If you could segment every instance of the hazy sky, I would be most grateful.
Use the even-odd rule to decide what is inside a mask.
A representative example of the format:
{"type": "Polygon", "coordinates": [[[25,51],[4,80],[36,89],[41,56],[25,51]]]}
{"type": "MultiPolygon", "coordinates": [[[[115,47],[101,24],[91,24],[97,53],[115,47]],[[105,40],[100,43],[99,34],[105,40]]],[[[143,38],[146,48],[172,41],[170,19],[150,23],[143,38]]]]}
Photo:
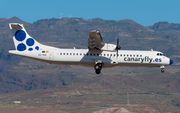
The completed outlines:
{"type": "Polygon", "coordinates": [[[69,15],[72,17],[80,17],[86,19],[86,20],[94,18],[99,18],[107,20],[116,20],[131,19],[136,22],[142,25],[147,26],[152,25],[157,22],[162,21],[166,21],[170,23],[180,23],[180,0],[0,0],[0,18],[8,18],[8,19],[14,16],[18,17],[24,21],[32,23],[38,20],[47,18],[51,18],[51,16],[54,18],[60,18],[62,12],[62,17],[69,17],[69,15]]]}

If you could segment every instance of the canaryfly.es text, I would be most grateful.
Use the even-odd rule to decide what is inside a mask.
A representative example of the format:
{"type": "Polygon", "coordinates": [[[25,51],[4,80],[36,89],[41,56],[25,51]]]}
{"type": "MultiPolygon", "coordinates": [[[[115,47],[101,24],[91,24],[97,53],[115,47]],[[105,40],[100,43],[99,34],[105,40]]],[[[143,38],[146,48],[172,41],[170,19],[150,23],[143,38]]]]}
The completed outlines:
{"type": "Polygon", "coordinates": [[[153,60],[153,58],[148,57],[150,56],[146,56],[143,58],[138,58],[130,57],[126,57],[125,56],[124,61],[138,61],[136,62],[140,61],[142,63],[146,62],[151,63],[153,60]]]}

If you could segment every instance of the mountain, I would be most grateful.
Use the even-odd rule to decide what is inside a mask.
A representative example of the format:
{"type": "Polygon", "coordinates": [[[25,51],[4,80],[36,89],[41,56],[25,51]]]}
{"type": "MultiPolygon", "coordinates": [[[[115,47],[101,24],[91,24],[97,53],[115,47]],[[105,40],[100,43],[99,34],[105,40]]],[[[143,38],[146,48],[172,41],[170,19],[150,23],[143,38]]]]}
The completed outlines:
{"type": "MultiPolygon", "coordinates": [[[[118,21],[110,20],[105,20],[97,18],[89,20],[85,20],[82,18],[69,18],[55,19],[57,18],[39,20],[31,24],[23,21],[15,16],[9,19],[1,18],[0,21],[0,86],[0,97],[2,101],[0,101],[0,109],[4,109],[3,105],[16,108],[16,104],[12,104],[14,100],[20,100],[24,102],[20,108],[24,108],[26,106],[36,107],[49,106],[48,103],[51,102],[51,108],[59,109],[60,106],[64,106],[63,111],[67,111],[67,105],[71,106],[72,111],[69,108],[69,112],[73,112],[73,110],[77,110],[82,109],[81,106],[89,110],[87,106],[91,107],[91,111],[97,111],[96,106],[110,106],[115,104],[119,96],[123,96],[123,103],[119,102],[121,104],[126,104],[126,94],[129,93],[132,97],[131,102],[135,104],[142,103],[162,112],[174,110],[174,112],[178,112],[180,101],[179,95],[180,85],[180,80],[179,76],[180,72],[178,64],[180,57],[180,39],[179,24],[171,24],[167,22],[158,22],[151,26],[146,27],[128,19],[118,21]],[[135,50],[149,50],[151,49],[161,51],[175,62],[174,65],[167,67],[164,74],[160,73],[160,68],[122,67],[116,67],[107,69],[103,69],[101,74],[97,76],[94,72],[94,69],[80,66],[57,65],[53,65],[9,54],[8,51],[14,49],[14,46],[12,38],[13,37],[9,29],[9,23],[17,23],[23,23],[28,33],[38,41],[44,44],[61,48],[87,48],[87,46],[89,31],[95,30],[99,30],[103,38],[104,42],[113,43],[115,44],[118,37],[120,38],[120,44],[122,48],[126,50],[130,49],[135,50]],[[39,105],[33,104],[36,99],[39,99],[45,102],[43,106],[39,105]],[[157,105],[162,102],[161,107],[152,105],[157,105]],[[113,100],[105,101],[107,97],[113,100]]],[[[24,109],[20,109],[22,112],[24,109]]]]}
{"type": "MultiPolygon", "coordinates": [[[[178,26],[179,24],[175,25],[164,22],[165,23],[156,23],[152,26],[148,27],[145,27],[137,23],[132,20],[127,19],[118,21],[108,20],[99,19],[99,18],[89,20],[85,20],[82,18],[70,18],[54,19],[56,18],[39,20],[31,24],[23,21],[16,17],[13,17],[9,19],[0,18],[0,48],[0,81],[1,87],[0,93],[12,92],[16,91],[38,89],[44,89],[66,85],[68,85],[74,82],[79,82],[87,79],[94,76],[94,69],[77,66],[52,65],[24,58],[9,54],[8,51],[14,49],[14,46],[11,33],[8,24],[11,23],[16,23],[16,22],[24,24],[25,27],[28,33],[38,41],[45,44],[62,48],[71,48],[75,47],[78,48],[87,48],[88,36],[89,31],[94,30],[99,30],[103,38],[104,42],[113,43],[115,44],[118,37],[120,38],[120,42],[122,49],[143,50],[148,50],[152,49],[162,51],[167,56],[171,58],[175,61],[178,61],[180,57],[180,41],[178,35],[166,32],[166,33],[159,31],[160,29],[164,31],[165,29],[172,30],[175,28],[171,26],[178,26]],[[86,70],[86,72],[82,71],[81,67],[86,70]],[[49,76],[52,72],[54,77],[49,76]],[[84,75],[90,75],[88,76],[82,76],[84,75]]],[[[141,71],[137,73],[141,73],[141,71]]]]}
{"type": "Polygon", "coordinates": [[[180,36],[180,24],[171,23],[165,22],[160,22],[156,23],[154,25],[150,26],[147,27],[156,31],[163,32],[167,34],[173,34],[179,36],[180,36]]]}

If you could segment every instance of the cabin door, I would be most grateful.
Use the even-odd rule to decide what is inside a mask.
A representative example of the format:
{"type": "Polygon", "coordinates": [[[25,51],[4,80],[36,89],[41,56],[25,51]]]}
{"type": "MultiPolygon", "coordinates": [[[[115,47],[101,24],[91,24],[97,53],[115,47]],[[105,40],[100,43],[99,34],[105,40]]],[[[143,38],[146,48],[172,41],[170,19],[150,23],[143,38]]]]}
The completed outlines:
{"type": "Polygon", "coordinates": [[[49,60],[53,60],[54,59],[54,55],[51,51],[51,53],[49,53],[49,60]]]}

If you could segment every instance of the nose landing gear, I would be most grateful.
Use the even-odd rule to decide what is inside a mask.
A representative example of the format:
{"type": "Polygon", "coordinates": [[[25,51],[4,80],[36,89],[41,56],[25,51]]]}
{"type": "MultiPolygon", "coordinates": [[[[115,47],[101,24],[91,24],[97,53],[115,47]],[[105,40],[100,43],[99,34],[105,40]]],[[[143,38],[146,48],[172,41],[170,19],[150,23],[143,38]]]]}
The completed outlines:
{"type": "Polygon", "coordinates": [[[161,69],[161,72],[164,73],[164,69],[161,69]]]}
{"type": "Polygon", "coordinates": [[[102,67],[102,63],[97,63],[94,67],[96,74],[100,74],[101,72],[102,67]]]}
{"type": "Polygon", "coordinates": [[[165,66],[160,66],[162,74],[163,72],[164,74],[164,70],[165,66]]]}

